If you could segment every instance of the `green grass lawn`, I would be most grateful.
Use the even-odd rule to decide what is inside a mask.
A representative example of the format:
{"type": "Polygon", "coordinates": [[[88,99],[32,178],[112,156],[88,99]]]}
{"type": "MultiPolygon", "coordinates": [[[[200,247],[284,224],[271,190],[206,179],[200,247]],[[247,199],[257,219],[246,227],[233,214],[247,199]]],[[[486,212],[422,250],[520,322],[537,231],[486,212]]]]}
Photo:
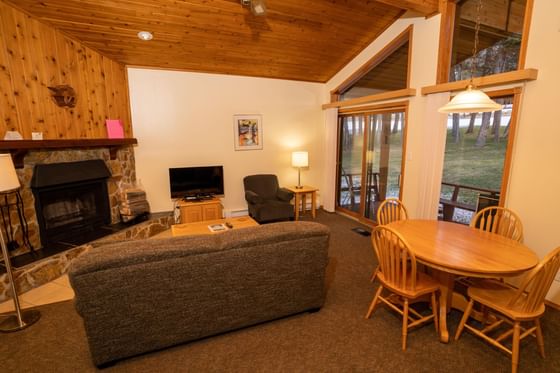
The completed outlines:
{"type": "MultiPolygon", "coordinates": [[[[479,127],[475,127],[473,133],[469,134],[465,134],[466,128],[461,128],[460,142],[455,145],[451,130],[448,130],[444,162],[443,181],[451,183],[471,186],[500,191],[503,172],[503,166],[507,144],[507,139],[500,139],[499,143],[494,142],[493,138],[488,138],[485,145],[482,148],[475,145],[479,127]]],[[[475,204],[478,192],[461,191],[459,198],[460,201],[475,204]]],[[[445,186],[441,192],[448,198],[451,194],[451,188],[445,186]]]]}
{"type": "Polygon", "coordinates": [[[460,143],[454,144],[451,130],[448,130],[444,162],[443,180],[447,182],[481,187],[491,189],[499,190],[501,186],[504,159],[507,145],[507,139],[501,139],[497,144],[492,139],[488,139],[484,147],[475,147],[476,139],[478,132],[478,127],[475,127],[474,133],[469,134],[465,134],[465,128],[461,128],[460,143]]]}

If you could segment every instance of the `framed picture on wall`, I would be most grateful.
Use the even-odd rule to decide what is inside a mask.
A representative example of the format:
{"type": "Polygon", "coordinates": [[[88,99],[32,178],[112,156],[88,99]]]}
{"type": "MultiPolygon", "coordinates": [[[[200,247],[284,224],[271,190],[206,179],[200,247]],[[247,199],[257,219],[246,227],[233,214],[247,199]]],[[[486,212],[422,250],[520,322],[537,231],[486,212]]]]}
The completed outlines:
{"type": "Polygon", "coordinates": [[[235,150],[263,150],[263,132],[262,115],[234,115],[234,146],[235,150]]]}

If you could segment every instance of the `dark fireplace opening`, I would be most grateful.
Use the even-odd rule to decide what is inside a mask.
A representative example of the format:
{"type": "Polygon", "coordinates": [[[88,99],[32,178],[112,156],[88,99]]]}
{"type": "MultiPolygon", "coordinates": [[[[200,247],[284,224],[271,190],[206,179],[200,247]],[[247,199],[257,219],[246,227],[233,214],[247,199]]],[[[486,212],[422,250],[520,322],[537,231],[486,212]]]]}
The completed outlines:
{"type": "Polygon", "coordinates": [[[110,224],[110,212],[107,204],[103,203],[106,196],[102,195],[107,192],[100,183],[87,183],[89,184],[48,191],[41,193],[41,219],[44,220],[45,233],[45,240],[46,244],[60,243],[81,244],[84,239],[95,235],[95,231],[104,226],[110,224]]]}
{"type": "Polygon", "coordinates": [[[66,248],[82,244],[104,236],[114,231],[110,226],[111,218],[107,186],[107,180],[111,175],[103,160],[87,161],[36,165],[31,184],[35,200],[36,213],[39,225],[42,246],[49,249],[66,248]]]}

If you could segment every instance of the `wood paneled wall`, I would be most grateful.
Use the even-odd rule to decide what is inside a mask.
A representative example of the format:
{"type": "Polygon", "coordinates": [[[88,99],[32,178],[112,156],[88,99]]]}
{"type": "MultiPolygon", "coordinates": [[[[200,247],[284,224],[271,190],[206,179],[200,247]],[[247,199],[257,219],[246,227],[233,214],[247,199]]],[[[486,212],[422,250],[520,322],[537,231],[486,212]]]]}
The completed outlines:
{"type": "Polygon", "coordinates": [[[67,38],[61,33],[0,1],[0,139],[4,138],[5,132],[9,130],[17,131],[26,139],[31,139],[31,132],[42,132],[45,139],[107,138],[105,119],[122,119],[126,137],[132,137],[126,67],[103,56],[93,50],[67,38]],[[77,102],[75,108],[62,108],[56,105],[47,86],[70,85],[76,92],[77,102]]]}

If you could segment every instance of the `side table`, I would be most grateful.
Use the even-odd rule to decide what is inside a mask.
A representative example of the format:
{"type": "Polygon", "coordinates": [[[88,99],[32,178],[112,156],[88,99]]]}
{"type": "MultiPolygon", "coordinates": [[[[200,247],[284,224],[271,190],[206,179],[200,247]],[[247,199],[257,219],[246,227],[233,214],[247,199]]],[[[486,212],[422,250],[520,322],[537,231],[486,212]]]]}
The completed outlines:
{"type": "Polygon", "coordinates": [[[306,198],[307,194],[311,194],[311,202],[312,208],[311,206],[312,217],[315,218],[316,216],[316,193],[318,189],[313,187],[304,185],[302,188],[297,188],[294,186],[284,187],[294,193],[295,197],[294,207],[295,211],[295,221],[299,220],[300,204],[301,202],[301,207],[302,215],[306,210],[306,198]]]}

